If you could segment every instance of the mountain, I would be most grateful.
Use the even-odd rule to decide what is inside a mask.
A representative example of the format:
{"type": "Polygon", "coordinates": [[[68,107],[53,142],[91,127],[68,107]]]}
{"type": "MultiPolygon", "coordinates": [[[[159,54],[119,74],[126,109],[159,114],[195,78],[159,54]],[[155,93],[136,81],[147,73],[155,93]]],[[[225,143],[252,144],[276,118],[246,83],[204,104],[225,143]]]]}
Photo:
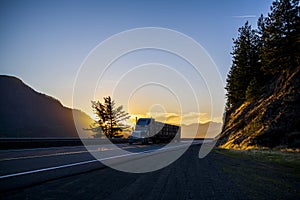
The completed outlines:
{"type": "Polygon", "coordinates": [[[79,123],[78,127],[79,134],[83,137],[91,137],[91,132],[82,130],[84,128],[88,128],[93,121],[88,115],[81,111],[64,107],[58,100],[44,94],[37,92],[25,84],[19,79],[15,77],[3,75],[0,75],[0,91],[1,95],[0,102],[0,137],[57,137],[79,137],[75,127],[73,117],[77,118],[79,123]]]}
{"type": "Polygon", "coordinates": [[[182,125],[181,128],[181,137],[184,138],[213,138],[221,132],[222,127],[222,123],[212,122],[209,122],[205,123],[195,123],[187,125],[182,125]],[[196,135],[194,136],[195,131],[196,131],[196,135]]]}
{"type": "Polygon", "coordinates": [[[260,147],[275,148],[299,148],[300,146],[300,67],[296,67],[295,69],[282,71],[282,73],[273,78],[267,86],[263,89],[264,93],[258,98],[251,101],[244,101],[227,111],[223,128],[218,141],[218,145],[223,148],[246,149],[260,147]]]}

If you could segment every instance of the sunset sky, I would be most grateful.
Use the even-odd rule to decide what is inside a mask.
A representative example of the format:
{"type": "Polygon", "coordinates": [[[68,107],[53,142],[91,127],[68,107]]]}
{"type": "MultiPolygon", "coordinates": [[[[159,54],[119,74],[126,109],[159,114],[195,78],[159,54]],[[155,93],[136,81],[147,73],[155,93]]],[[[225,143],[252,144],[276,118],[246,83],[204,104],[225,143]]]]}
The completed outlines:
{"type": "MultiPolygon", "coordinates": [[[[218,70],[224,87],[227,74],[231,64],[232,38],[236,38],[238,28],[248,20],[252,26],[256,27],[256,22],[261,13],[266,14],[272,1],[253,0],[243,1],[120,1],[13,1],[0,1],[0,74],[14,75],[36,90],[59,99],[64,106],[79,108],[92,116],[91,100],[102,100],[103,96],[111,95],[119,105],[124,105],[124,108],[134,116],[150,116],[173,123],[180,123],[188,124],[198,122],[214,121],[221,122],[224,108],[224,90],[217,91],[220,95],[214,110],[218,110],[217,115],[213,115],[210,107],[214,100],[209,99],[211,91],[207,90],[205,77],[197,76],[190,65],[181,58],[168,52],[148,49],[132,52],[115,61],[100,79],[80,79],[81,68],[90,58],[91,52],[97,50],[97,45],[112,36],[121,32],[136,28],[149,27],[160,27],[180,32],[191,38],[200,44],[218,70]],[[74,90],[76,93],[76,84],[93,91],[94,98],[83,92],[77,95],[74,102],[74,90]],[[197,91],[195,96],[193,90],[197,91]]],[[[101,55],[96,55],[97,59],[101,59],[101,55]]],[[[204,62],[205,67],[210,65],[204,62]]]]}

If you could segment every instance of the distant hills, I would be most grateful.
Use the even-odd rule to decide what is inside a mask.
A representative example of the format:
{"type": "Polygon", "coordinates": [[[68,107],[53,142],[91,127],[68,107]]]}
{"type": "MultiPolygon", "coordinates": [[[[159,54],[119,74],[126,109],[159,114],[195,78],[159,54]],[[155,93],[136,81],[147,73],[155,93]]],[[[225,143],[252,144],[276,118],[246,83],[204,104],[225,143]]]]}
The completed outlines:
{"type": "MultiPolygon", "coordinates": [[[[84,129],[89,127],[94,121],[85,113],[79,110],[64,107],[59,100],[45,94],[40,93],[34,90],[16,77],[4,75],[0,75],[0,91],[1,95],[0,102],[0,138],[25,138],[36,137],[40,138],[47,137],[79,137],[78,134],[83,137],[92,137],[93,132],[84,130],[84,129]],[[78,124],[77,131],[73,119],[74,116],[76,117],[78,124]]],[[[210,137],[208,138],[214,137],[221,132],[222,123],[208,122],[209,123],[198,124],[182,125],[182,137],[189,138],[194,137],[195,130],[197,132],[195,137],[199,138],[210,137]]]]}
{"type": "Polygon", "coordinates": [[[182,137],[189,138],[215,138],[221,132],[222,128],[222,123],[212,122],[208,122],[206,123],[195,123],[187,125],[182,125],[181,128],[181,133],[182,137]],[[196,130],[196,135],[195,133],[196,130]]]}
{"type": "Polygon", "coordinates": [[[74,116],[79,120],[79,132],[82,137],[91,137],[91,132],[82,130],[84,128],[88,128],[93,121],[88,115],[81,111],[68,108],[63,106],[58,100],[44,94],[37,92],[24,83],[19,79],[15,77],[3,75],[0,75],[0,91],[1,95],[0,102],[0,137],[5,137],[7,138],[16,137],[20,138],[25,137],[79,137],[75,127],[72,112],[74,112],[74,116]]]}

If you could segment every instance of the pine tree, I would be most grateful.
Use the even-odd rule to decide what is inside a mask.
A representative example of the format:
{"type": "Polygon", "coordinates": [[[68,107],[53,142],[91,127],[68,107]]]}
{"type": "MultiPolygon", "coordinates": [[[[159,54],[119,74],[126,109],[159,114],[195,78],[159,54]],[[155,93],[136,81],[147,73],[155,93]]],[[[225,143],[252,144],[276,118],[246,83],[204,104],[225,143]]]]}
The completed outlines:
{"type": "Polygon", "coordinates": [[[246,93],[246,99],[248,100],[252,100],[260,95],[260,90],[259,92],[260,85],[257,80],[255,76],[250,82],[247,88],[246,93]]]}
{"type": "Polygon", "coordinates": [[[98,126],[93,128],[95,129],[93,130],[99,130],[103,132],[107,138],[118,137],[122,135],[120,135],[123,129],[129,128],[123,122],[131,117],[129,115],[127,112],[123,111],[123,106],[118,106],[116,109],[115,103],[111,98],[109,95],[108,97],[104,97],[104,102],[102,103],[99,101],[92,101],[92,107],[94,111],[98,118],[97,122],[98,126]]]}
{"type": "Polygon", "coordinates": [[[276,75],[284,70],[292,68],[299,66],[300,57],[299,32],[300,23],[299,18],[299,0],[277,0],[272,3],[271,11],[266,18],[261,17],[258,22],[258,28],[260,32],[263,43],[261,54],[262,62],[262,69],[266,75],[267,74],[276,75]]]}
{"type": "Polygon", "coordinates": [[[253,31],[248,24],[248,22],[238,30],[239,34],[237,39],[234,40],[233,53],[233,63],[227,78],[227,83],[226,87],[227,91],[227,109],[229,109],[236,104],[245,100],[250,100],[260,95],[263,91],[262,88],[267,91],[268,85],[268,80],[271,80],[279,74],[283,72],[287,72],[300,66],[300,31],[299,0],[276,0],[272,3],[271,10],[267,17],[261,16],[257,21],[258,29],[253,31]]]}
{"type": "Polygon", "coordinates": [[[233,52],[231,53],[233,57],[233,63],[227,78],[227,83],[226,87],[227,91],[227,107],[229,108],[235,105],[240,101],[246,100],[246,91],[249,84],[251,80],[259,74],[260,63],[259,62],[259,52],[258,45],[259,41],[255,30],[252,29],[250,25],[246,21],[245,25],[238,30],[239,34],[237,39],[234,40],[233,52]]]}

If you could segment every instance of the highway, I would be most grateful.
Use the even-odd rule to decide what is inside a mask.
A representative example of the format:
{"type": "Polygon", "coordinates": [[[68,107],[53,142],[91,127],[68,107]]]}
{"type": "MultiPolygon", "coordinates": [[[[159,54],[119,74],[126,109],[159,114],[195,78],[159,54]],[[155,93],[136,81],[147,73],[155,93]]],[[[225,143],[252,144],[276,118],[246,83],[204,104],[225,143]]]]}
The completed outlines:
{"type": "Polygon", "coordinates": [[[12,150],[0,150],[0,185],[1,199],[283,199],[292,199],[299,196],[299,180],[288,174],[289,168],[275,165],[268,166],[263,162],[246,159],[236,159],[214,151],[203,159],[197,158],[201,141],[197,141],[176,161],[170,165],[157,171],[145,173],[129,173],[116,170],[101,163],[107,161],[114,166],[120,166],[133,160],[138,160],[147,153],[146,165],[151,167],[151,160],[157,156],[166,155],[169,151],[178,152],[187,144],[183,143],[175,143],[163,151],[163,145],[136,145],[120,144],[116,146],[111,144],[104,144],[100,146],[89,146],[87,150],[84,146],[12,150]],[[97,159],[89,153],[101,153],[101,159],[97,159]],[[282,183],[283,179],[288,181],[289,185],[285,187],[282,183]],[[126,150],[127,154],[121,154],[119,149],[126,150]],[[250,179],[253,175],[255,180],[250,179]]]}
{"type": "MultiPolygon", "coordinates": [[[[175,143],[168,147],[164,147],[164,145],[143,145],[135,144],[137,145],[119,144],[107,144],[84,146],[62,147],[38,148],[26,149],[4,150],[0,150],[0,165],[1,169],[0,176],[0,184],[1,188],[0,191],[4,191],[18,188],[62,177],[85,172],[106,167],[102,162],[118,163],[127,161],[138,156],[143,156],[146,154],[158,152],[163,150],[166,151],[173,150],[174,148],[187,147],[187,144],[183,143],[175,143]],[[125,152],[120,152],[120,149],[127,151],[125,152]]],[[[196,141],[192,144],[199,144],[203,141],[196,141]]]]}

